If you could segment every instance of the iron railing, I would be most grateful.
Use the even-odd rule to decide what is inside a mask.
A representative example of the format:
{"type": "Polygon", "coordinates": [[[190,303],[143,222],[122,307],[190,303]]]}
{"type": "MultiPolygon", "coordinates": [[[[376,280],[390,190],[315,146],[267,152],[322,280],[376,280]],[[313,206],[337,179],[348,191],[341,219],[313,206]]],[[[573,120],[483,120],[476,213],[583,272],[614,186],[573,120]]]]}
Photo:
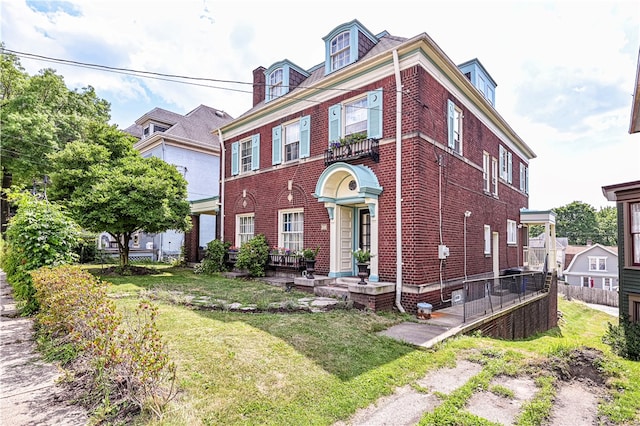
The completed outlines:
{"type": "Polygon", "coordinates": [[[486,278],[470,280],[463,282],[462,294],[462,298],[464,302],[463,311],[463,322],[477,316],[492,313],[509,305],[513,305],[521,302],[527,298],[544,291],[545,281],[543,272],[537,271],[511,275],[505,275],[493,278],[486,278]]]}
{"type": "Polygon", "coordinates": [[[358,140],[344,145],[336,144],[327,149],[324,154],[324,158],[325,166],[341,161],[362,158],[371,158],[374,162],[379,162],[379,140],[370,138],[368,139],[358,140]]]}

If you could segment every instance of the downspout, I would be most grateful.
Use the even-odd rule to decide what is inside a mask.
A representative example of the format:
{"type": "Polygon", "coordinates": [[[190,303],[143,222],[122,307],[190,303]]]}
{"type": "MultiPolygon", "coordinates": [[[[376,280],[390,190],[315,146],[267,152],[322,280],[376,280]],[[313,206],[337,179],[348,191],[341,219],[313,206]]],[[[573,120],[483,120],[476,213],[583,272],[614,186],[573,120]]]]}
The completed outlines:
{"type": "Polygon", "coordinates": [[[221,152],[220,177],[221,177],[219,198],[220,206],[219,213],[220,211],[220,241],[224,242],[224,204],[223,199],[225,191],[225,165],[226,151],[221,130],[218,127],[219,144],[220,142],[221,152]]]}
{"type": "Polygon", "coordinates": [[[397,308],[401,313],[406,313],[401,304],[402,286],[402,215],[402,205],[401,189],[402,165],[401,157],[402,149],[402,86],[400,74],[399,60],[397,50],[393,50],[394,69],[396,84],[396,177],[396,184],[395,188],[396,194],[395,210],[396,218],[396,269],[397,273],[396,286],[395,304],[397,308]]]}

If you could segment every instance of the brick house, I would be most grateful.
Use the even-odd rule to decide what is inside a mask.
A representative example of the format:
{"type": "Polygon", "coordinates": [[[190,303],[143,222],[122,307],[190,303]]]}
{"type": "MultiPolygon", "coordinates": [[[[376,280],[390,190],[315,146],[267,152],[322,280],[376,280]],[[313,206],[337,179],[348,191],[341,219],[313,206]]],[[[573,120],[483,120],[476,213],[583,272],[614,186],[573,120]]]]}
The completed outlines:
{"type": "MultiPolygon", "coordinates": [[[[375,35],[355,19],[331,30],[323,39],[326,54],[322,62],[306,71],[287,59],[253,70],[253,108],[217,130],[222,143],[221,238],[236,246],[259,234],[264,234],[270,245],[294,250],[319,246],[315,276],[349,288],[350,297],[358,304],[375,309],[397,308],[415,313],[417,302],[431,302],[435,309],[449,305],[452,291],[465,277],[493,275],[522,264],[526,226],[521,226],[521,209],[527,209],[529,163],[536,155],[495,110],[496,84],[477,58],[457,67],[425,32],[410,38],[396,37],[385,31],[375,35]],[[358,272],[351,252],[359,248],[372,251],[367,285],[358,285],[348,279],[358,272]]],[[[296,287],[305,283],[304,278],[297,278],[296,287]]]]}

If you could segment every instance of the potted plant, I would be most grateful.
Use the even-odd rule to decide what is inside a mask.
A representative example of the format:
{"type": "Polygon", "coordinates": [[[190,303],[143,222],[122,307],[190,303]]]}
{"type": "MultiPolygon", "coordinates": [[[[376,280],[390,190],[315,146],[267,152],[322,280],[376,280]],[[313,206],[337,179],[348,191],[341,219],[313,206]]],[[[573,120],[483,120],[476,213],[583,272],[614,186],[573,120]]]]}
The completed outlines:
{"type": "Polygon", "coordinates": [[[314,278],[313,274],[315,271],[315,267],[316,257],[319,250],[319,246],[314,249],[308,248],[302,250],[302,256],[305,260],[306,264],[306,278],[310,279],[314,278]]]}
{"type": "Polygon", "coordinates": [[[355,260],[358,267],[358,276],[361,280],[357,284],[366,285],[365,279],[369,274],[369,262],[372,256],[371,252],[368,250],[363,250],[359,248],[355,251],[352,252],[355,260]]]}

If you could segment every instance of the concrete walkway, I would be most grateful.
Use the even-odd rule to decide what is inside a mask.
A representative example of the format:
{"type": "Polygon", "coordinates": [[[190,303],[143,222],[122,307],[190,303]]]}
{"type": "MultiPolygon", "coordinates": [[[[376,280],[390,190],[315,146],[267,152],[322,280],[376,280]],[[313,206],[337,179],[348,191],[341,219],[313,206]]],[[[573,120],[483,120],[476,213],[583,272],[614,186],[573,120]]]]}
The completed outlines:
{"type": "Polygon", "coordinates": [[[88,424],[88,415],[81,407],[68,405],[61,399],[62,389],[55,383],[61,375],[61,370],[54,365],[43,361],[36,350],[33,338],[33,321],[29,318],[20,317],[4,272],[0,271],[0,424],[16,426],[55,425],[71,426],[88,424]]]}

